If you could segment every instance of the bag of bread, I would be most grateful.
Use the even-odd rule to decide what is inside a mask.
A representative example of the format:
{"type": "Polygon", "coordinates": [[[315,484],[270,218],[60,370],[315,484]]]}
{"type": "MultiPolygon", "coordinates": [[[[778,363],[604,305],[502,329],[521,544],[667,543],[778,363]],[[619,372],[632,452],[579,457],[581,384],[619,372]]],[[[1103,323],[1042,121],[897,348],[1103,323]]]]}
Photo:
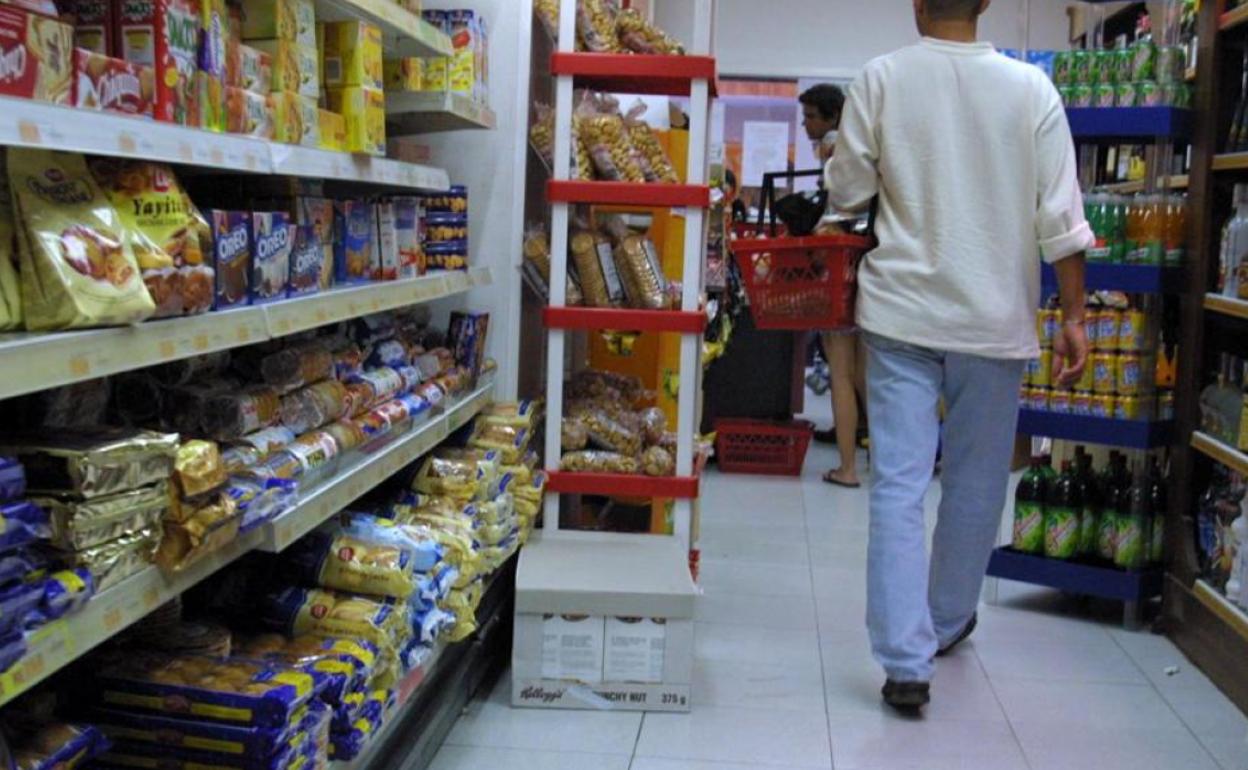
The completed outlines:
{"type": "Polygon", "coordinates": [[[294,581],[352,593],[406,600],[414,591],[414,556],[399,539],[392,538],[388,541],[365,537],[363,532],[348,534],[331,527],[311,533],[298,541],[284,553],[282,559],[289,577],[294,581]]]}
{"type": "Polygon", "coordinates": [[[104,158],[95,158],[90,163],[91,171],[115,208],[126,231],[132,238],[132,247],[143,275],[143,279],[156,305],[155,318],[207,312],[213,305],[214,277],[211,256],[211,234],[206,221],[193,205],[169,166],[155,162],[104,158]]]}
{"type": "Polygon", "coordinates": [[[14,218],[22,224],[18,229],[22,302],[27,329],[46,330],[136,323],[150,317],[156,308],[143,280],[131,245],[132,239],[117,213],[91,175],[83,155],[42,150],[12,148],[8,153],[8,176],[15,203],[14,218]]]}

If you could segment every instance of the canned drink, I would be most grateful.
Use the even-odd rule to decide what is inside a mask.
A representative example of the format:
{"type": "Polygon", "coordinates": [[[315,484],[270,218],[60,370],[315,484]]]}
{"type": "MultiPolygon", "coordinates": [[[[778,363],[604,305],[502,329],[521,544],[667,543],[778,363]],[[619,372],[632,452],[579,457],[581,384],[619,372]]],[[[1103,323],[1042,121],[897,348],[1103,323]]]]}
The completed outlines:
{"type": "Polygon", "coordinates": [[[1115,416],[1116,406],[1116,398],[1111,395],[1097,395],[1092,398],[1091,408],[1092,412],[1091,416],[1101,418],[1111,419],[1115,416]]]}
{"type": "Polygon", "coordinates": [[[1141,107],[1152,107],[1163,106],[1162,99],[1162,89],[1159,83],[1149,81],[1135,83],[1136,93],[1136,106],[1141,107]]]}
{"type": "Polygon", "coordinates": [[[1164,390],[1159,394],[1157,408],[1159,419],[1163,421],[1175,420],[1175,392],[1172,390],[1164,390]]]}
{"type": "Polygon", "coordinates": [[[1116,359],[1116,388],[1119,396],[1130,397],[1139,397],[1143,390],[1143,368],[1141,356],[1136,353],[1122,353],[1116,359]]]}
{"type": "Polygon", "coordinates": [[[1037,363],[1037,369],[1034,371],[1032,385],[1038,388],[1047,388],[1053,386],[1052,375],[1054,359],[1054,354],[1052,350],[1042,350],[1037,363]]]}
{"type": "Polygon", "coordinates": [[[1116,357],[1109,353],[1098,353],[1092,356],[1091,363],[1094,374],[1093,392],[1099,395],[1112,395],[1116,390],[1116,357]]]}
{"type": "Polygon", "coordinates": [[[1090,392],[1083,390],[1076,390],[1071,397],[1071,412],[1073,415],[1086,417],[1092,415],[1092,403],[1094,396],[1090,392]]]}
{"type": "Polygon", "coordinates": [[[1102,82],[1103,74],[1103,67],[1107,63],[1103,55],[1103,51],[1088,51],[1088,57],[1087,74],[1085,82],[1089,85],[1096,86],[1102,82]]]}
{"type": "Polygon", "coordinates": [[[1117,350],[1119,337],[1119,311],[1112,308],[1103,308],[1094,314],[1098,328],[1097,335],[1097,345],[1096,350],[1103,351],[1117,350]]]}
{"type": "Polygon", "coordinates": [[[1098,108],[1113,108],[1116,104],[1116,89],[1114,85],[1110,83],[1099,83],[1094,88],[1093,105],[1098,108]]]}
{"type": "Polygon", "coordinates": [[[1060,313],[1055,309],[1041,309],[1038,314],[1038,331],[1041,348],[1051,348],[1060,330],[1060,313]]]}
{"type": "Polygon", "coordinates": [[[1072,401],[1073,395],[1070,390],[1061,389],[1053,391],[1050,397],[1050,410],[1055,413],[1060,414],[1070,414],[1072,409],[1072,401]]]}
{"type": "Polygon", "coordinates": [[[1070,85],[1091,85],[1092,82],[1090,78],[1092,63],[1092,52],[1084,50],[1077,50],[1072,53],[1072,65],[1070,85]]]}
{"type": "Polygon", "coordinates": [[[1032,388],[1030,408],[1039,411],[1048,411],[1050,406],[1050,391],[1045,388],[1032,388]]]}
{"type": "Polygon", "coordinates": [[[1072,51],[1058,51],[1054,58],[1054,71],[1053,78],[1056,85],[1061,86],[1069,86],[1072,82],[1072,51]]]}
{"type": "Polygon", "coordinates": [[[1136,421],[1145,419],[1143,405],[1144,401],[1141,397],[1135,396],[1121,396],[1116,399],[1115,408],[1115,419],[1124,420],[1136,421]]]}
{"type": "Polygon", "coordinates": [[[1185,76],[1186,60],[1186,50],[1179,46],[1161,46],[1157,51],[1156,75],[1158,82],[1167,84],[1183,82],[1185,76]]]}
{"type": "Polygon", "coordinates": [[[1124,311],[1118,311],[1118,330],[1116,338],[1116,348],[1121,351],[1134,352],[1142,352],[1145,348],[1144,340],[1146,324],[1146,317],[1143,311],[1136,309],[1131,309],[1124,311]]]}
{"type": "Polygon", "coordinates": [[[1073,108],[1088,108],[1092,107],[1094,94],[1093,85],[1082,83],[1072,86],[1071,101],[1070,106],[1073,108]]]}
{"type": "Polygon", "coordinates": [[[1158,52],[1156,44],[1150,38],[1144,38],[1136,42],[1131,48],[1132,61],[1131,80],[1139,83],[1156,80],[1157,68],[1158,52]]]}
{"type": "Polygon", "coordinates": [[[1115,85],[1115,106],[1119,108],[1136,106],[1137,92],[1134,83],[1129,82],[1120,82],[1115,85]]]}
{"type": "Polygon", "coordinates": [[[1080,379],[1074,386],[1075,391],[1081,391],[1092,392],[1095,387],[1095,368],[1091,361],[1084,368],[1080,379]]]}
{"type": "Polygon", "coordinates": [[[1115,50],[1114,55],[1114,79],[1117,84],[1127,84],[1131,83],[1132,79],[1133,55],[1131,49],[1126,47],[1115,50]]]}
{"type": "Polygon", "coordinates": [[[1098,349],[1099,332],[1098,311],[1090,308],[1086,312],[1085,327],[1086,333],[1089,343],[1089,349],[1094,350],[1098,349]]]}

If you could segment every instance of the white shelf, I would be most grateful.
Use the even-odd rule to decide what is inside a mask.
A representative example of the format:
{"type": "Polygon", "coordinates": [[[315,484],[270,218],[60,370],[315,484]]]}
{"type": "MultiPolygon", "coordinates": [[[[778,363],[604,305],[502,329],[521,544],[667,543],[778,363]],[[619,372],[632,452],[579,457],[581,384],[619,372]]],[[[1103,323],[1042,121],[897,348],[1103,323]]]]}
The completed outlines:
{"type": "Polygon", "coordinates": [[[424,133],[468,129],[492,129],[496,127],[496,116],[491,109],[462,94],[453,92],[387,92],[386,97],[387,123],[394,127],[399,134],[424,133]]]}
{"type": "Polygon", "coordinates": [[[292,145],[275,143],[271,145],[272,173],[297,177],[325,179],[372,184],[421,190],[440,191],[450,189],[449,174],[443,169],[384,158],[322,150],[292,145]]]}
{"type": "Polygon", "coordinates": [[[449,56],[453,51],[449,36],[426,22],[418,15],[401,8],[394,0],[316,0],[316,21],[364,20],[381,27],[383,36],[383,48],[387,57],[416,57],[449,56]]]}
{"type": "Polygon", "coordinates": [[[151,321],[128,327],[66,332],[0,334],[0,399],[187,358],[195,355],[241,347],[352,318],[461,294],[476,286],[488,285],[493,279],[489,268],[476,268],[466,273],[433,273],[414,279],[335,289],[328,292],[260,306],[253,306],[183,318],[151,321]]]}
{"type": "Polygon", "coordinates": [[[363,457],[299,497],[299,502],[283,516],[243,536],[177,575],[167,575],[153,565],[91,599],[80,612],[45,626],[30,636],[28,654],[0,677],[0,707],[158,608],[252,550],[275,552],[281,550],[433,448],[452,432],[473,418],[492,398],[494,387],[492,380],[378,451],[363,457]]]}

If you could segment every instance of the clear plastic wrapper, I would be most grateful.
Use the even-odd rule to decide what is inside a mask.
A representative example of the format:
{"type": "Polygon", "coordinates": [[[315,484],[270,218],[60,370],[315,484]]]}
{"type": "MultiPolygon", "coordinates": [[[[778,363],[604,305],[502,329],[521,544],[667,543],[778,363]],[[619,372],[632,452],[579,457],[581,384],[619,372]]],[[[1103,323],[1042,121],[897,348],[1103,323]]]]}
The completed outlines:
{"type": "Polygon", "coordinates": [[[173,478],[177,486],[177,490],[183,498],[193,498],[219,488],[226,482],[226,471],[223,465],[219,448],[216,443],[202,440],[189,440],[180,445],[175,456],[173,478]]]}
{"type": "Polygon", "coordinates": [[[0,590],[0,636],[22,629],[33,620],[37,621],[38,617],[31,617],[38,609],[43,599],[44,591],[42,582],[34,583],[19,583],[0,590]]]}
{"type": "Polygon", "coordinates": [[[512,464],[519,462],[529,445],[530,433],[527,429],[478,421],[474,426],[468,442],[469,447],[498,451],[503,463],[512,464]]]}
{"type": "Polygon", "coordinates": [[[0,502],[18,499],[24,495],[26,490],[26,480],[24,467],[16,458],[0,456],[0,502]]]}
{"type": "Polygon", "coordinates": [[[641,433],[633,429],[601,410],[590,409],[580,414],[578,418],[586,427],[590,444],[597,448],[630,456],[637,456],[641,451],[643,443],[641,433]]]}
{"type": "Polygon", "coordinates": [[[441,495],[467,501],[475,497],[480,487],[481,471],[475,461],[460,459],[440,458],[436,456],[428,456],[412,483],[413,490],[430,495],[441,495]]]}
{"type": "Polygon", "coordinates": [[[243,641],[236,645],[236,657],[260,660],[271,660],[324,677],[328,681],[319,698],[334,706],[341,705],[348,692],[361,689],[371,676],[377,663],[378,649],[368,642],[339,638],[331,638],[307,635],[288,638],[280,634],[263,634],[243,641]]]}
{"type": "Polygon", "coordinates": [[[658,407],[650,407],[639,413],[641,427],[644,433],[643,437],[647,446],[654,446],[660,444],[667,431],[668,424],[666,413],[658,407]]]}
{"type": "Polygon", "coordinates": [[[684,50],[682,46],[635,9],[621,9],[615,18],[617,40],[621,47],[633,53],[656,55],[684,55],[684,50]]]}
{"type": "Polygon", "coordinates": [[[11,752],[12,770],[58,770],[75,767],[78,763],[88,763],[102,754],[109,747],[109,742],[97,728],[90,725],[53,722],[6,731],[6,743],[11,752]]]}
{"type": "Polygon", "coordinates": [[[31,492],[94,497],[132,489],[167,479],[171,471],[178,442],[177,435],[118,429],[95,429],[51,432],[41,436],[7,437],[0,453],[15,456],[25,467],[28,488],[31,492]]]}
{"type": "Polygon", "coordinates": [[[69,568],[84,567],[90,571],[95,580],[97,592],[102,592],[149,566],[162,536],[162,529],[158,524],[141,530],[137,530],[96,546],[78,551],[58,551],[58,558],[69,568]]]}
{"type": "Polygon", "coordinates": [[[481,410],[477,419],[493,423],[533,429],[535,420],[540,415],[542,408],[542,401],[524,400],[517,402],[496,402],[481,410]]]}
{"type": "Polygon", "coordinates": [[[681,179],[655,132],[643,118],[647,110],[647,105],[639,100],[624,117],[625,126],[630,140],[636,152],[647,182],[669,184],[679,184],[681,179]]]}
{"type": "Polygon", "coordinates": [[[577,451],[585,449],[589,442],[589,432],[587,426],[581,419],[574,417],[565,417],[561,424],[562,447],[564,451],[577,451]]]}
{"type": "Polygon", "coordinates": [[[347,413],[348,417],[355,418],[367,413],[370,409],[375,395],[375,391],[372,385],[362,381],[346,383],[348,402],[347,413]]]}
{"type": "Polygon", "coordinates": [[[367,439],[366,434],[354,420],[344,419],[329,424],[323,427],[322,431],[333,438],[343,453],[353,450],[363,444],[367,439]]]}
{"type": "Polygon", "coordinates": [[[578,39],[585,51],[597,53],[619,53],[622,49],[616,33],[616,16],[619,9],[609,0],[579,0],[577,4],[577,25],[578,39]]]}
{"type": "Polygon", "coordinates": [[[628,456],[612,452],[602,451],[579,451],[565,453],[561,459],[560,467],[563,471],[572,472],[582,472],[616,474],[639,474],[641,469],[639,462],[634,456],[628,456]]]}
{"type": "Polygon", "coordinates": [[[658,446],[651,446],[643,452],[641,460],[643,470],[646,475],[659,477],[675,475],[675,457],[665,449],[658,446]]]}
{"type": "Polygon", "coordinates": [[[618,103],[611,101],[596,104],[594,98],[586,97],[577,107],[579,123],[579,136],[588,151],[598,177],[604,181],[642,183],[647,181],[642,165],[641,156],[633,146],[623,118],[618,109],[618,103]]]}
{"type": "Polygon", "coordinates": [[[280,450],[293,443],[297,436],[296,432],[284,426],[274,426],[244,436],[238,440],[237,445],[249,447],[255,449],[258,454],[257,459],[262,459],[272,452],[280,450]]]}
{"type": "Polygon", "coordinates": [[[85,550],[119,538],[129,533],[146,529],[159,524],[169,507],[170,499],[166,483],[162,483],[136,490],[85,500],[75,500],[68,498],[36,497],[31,500],[46,511],[51,526],[50,539],[55,548],[70,551],[85,550]]]}
{"type": "Polygon", "coordinates": [[[631,307],[653,310],[660,310],[668,307],[667,282],[655,244],[647,236],[630,231],[619,218],[611,218],[612,234],[616,241],[613,253],[616,268],[631,307]]]}
{"type": "Polygon", "coordinates": [[[280,417],[281,399],[273,387],[256,385],[244,388],[240,391],[219,394],[207,399],[203,406],[201,421],[205,432],[212,438],[219,441],[230,441],[277,424],[280,417]]]}
{"type": "Polygon", "coordinates": [[[305,433],[346,416],[351,405],[351,399],[344,384],[336,380],[324,380],[287,394],[281,398],[281,424],[298,434],[305,433]]]}
{"type": "Polygon", "coordinates": [[[372,395],[368,404],[369,408],[394,398],[403,388],[403,378],[395,369],[387,367],[366,370],[353,378],[352,382],[356,384],[364,384],[371,388],[372,395]]]}
{"type": "Polygon", "coordinates": [[[22,547],[50,537],[52,532],[50,516],[47,510],[39,504],[26,500],[21,500],[0,504],[0,551],[22,547]]]}
{"type": "Polygon", "coordinates": [[[257,619],[262,625],[290,636],[299,636],[307,634],[368,641],[382,652],[393,652],[402,629],[408,622],[398,603],[392,599],[357,596],[324,589],[291,587],[266,593],[261,600],[257,619]]]}
{"type": "Polygon", "coordinates": [[[224,492],[234,500],[240,520],[240,534],[245,533],[266,522],[280,515],[294,506],[297,498],[297,483],[291,480],[275,479],[264,480],[245,476],[230,476],[224,492]]]}
{"type": "Polygon", "coordinates": [[[246,474],[262,480],[295,480],[301,477],[305,471],[303,463],[292,453],[284,449],[272,453],[259,463],[247,469],[246,474]]]}

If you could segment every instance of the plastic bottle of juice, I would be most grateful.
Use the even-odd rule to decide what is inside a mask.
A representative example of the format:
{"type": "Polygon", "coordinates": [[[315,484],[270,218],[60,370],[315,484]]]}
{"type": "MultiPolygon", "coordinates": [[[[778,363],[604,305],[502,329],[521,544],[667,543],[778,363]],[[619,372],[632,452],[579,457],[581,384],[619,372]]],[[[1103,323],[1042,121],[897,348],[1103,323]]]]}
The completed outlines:
{"type": "Polygon", "coordinates": [[[1092,456],[1086,453],[1083,447],[1076,447],[1076,475],[1082,507],[1080,519],[1080,532],[1079,555],[1084,556],[1096,555],[1096,549],[1099,519],[1099,498],[1096,479],[1092,465],[1092,456]]]}
{"type": "Polygon", "coordinates": [[[1045,533],[1044,552],[1047,557],[1062,560],[1069,560],[1077,556],[1081,537],[1081,526],[1080,519],[1082,508],[1082,501],[1079,497],[1079,487],[1072,462],[1065,460],[1062,464],[1062,471],[1055,484],[1049,487],[1044,508],[1044,529],[1045,533]]]}
{"type": "Polygon", "coordinates": [[[1146,208],[1143,204],[1144,195],[1138,194],[1127,199],[1125,215],[1126,221],[1124,244],[1124,263],[1138,263],[1140,259],[1140,250],[1144,242],[1144,219],[1146,212],[1146,208]]]}
{"type": "Polygon", "coordinates": [[[1020,552],[1041,555],[1044,551],[1045,535],[1044,509],[1048,483],[1044,470],[1045,460],[1034,456],[1029,469],[1020,481],[1015,494],[1015,505],[1013,547],[1020,552]]]}
{"type": "Polygon", "coordinates": [[[1108,463],[1101,476],[1100,510],[1098,517],[1096,556],[1100,559],[1113,563],[1116,555],[1117,521],[1119,514],[1122,491],[1119,483],[1118,466],[1120,455],[1116,452],[1112,452],[1108,463]]]}
{"type": "Polygon", "coordinates": [[[1109,213],[1112,229],[1111,263],[1122,264],[1127,260],[1127,232],[1129,205],[1130,200],[1127,195],[1110,195],[1109,208],[1109,213]]]}
{"type": "Polygon", "coordinates": [[[1104,262],[1109,261],[1112,247],[1112,223],[1107,216],[1109,212],[1108,201],[1109,197],[1106,193],[1094,192],[1085,197],[1085,216],[1094,235],[1095,241],[1093,247],[1087,250],[1086,256],[1089,261],[1098,262],[1104,262]]]}
{"type": "Polygon", "coordinates": [[[1243,260],[1245,249],[1243,244],[1245,231],[1248,226],[1248,184],[1239,183],[1234,187],[1234,200],[1235,212],[1224,228],[1220,265],[1219,283],[1223,294],[1230,297],[1238,297],[1240,293],[1240,268],[1243,260]]]}
{"type": "Polygon", "coordinates": [[[1166,481],[1161,469],[1159,459],[1155,457],[1151,459],[1148,481],[1150,506],[1152,511],[1152,532],[1149,562],[1155,564],[1160,564],[1164,562],[1165,528],[1165,516],[1168,509],[1168,493],[1166,481]]]}
{"type": "Polygon", "coordinates": [[[1140,225],[1140,242],[1137,263],[1157,266],[1162,263],[1164,248],[1164,210],[1161,195],[1146,195],[1143,199],[1143,210],[1140,225]]]}
{"type": "Polygon", "coordinates": [[[1169,196],[1167,205],[1164,231],[1165,239],[1165,248],[1164,263],[1168,266],[1182,266],[1186,253],[1188,218],[1188,200],[1186,194],[1175,193],[1169,196]]]}
{"type": "Polygon", "coordinates": [[[1149,489],[1143,478],[1137,478],[1127,488],[1120,504],[1116,536],[1115,565],[1122,569],[1137,570],[1145,565],[1151,547],[1152,513],[1150,502],[1149,489]]]}

